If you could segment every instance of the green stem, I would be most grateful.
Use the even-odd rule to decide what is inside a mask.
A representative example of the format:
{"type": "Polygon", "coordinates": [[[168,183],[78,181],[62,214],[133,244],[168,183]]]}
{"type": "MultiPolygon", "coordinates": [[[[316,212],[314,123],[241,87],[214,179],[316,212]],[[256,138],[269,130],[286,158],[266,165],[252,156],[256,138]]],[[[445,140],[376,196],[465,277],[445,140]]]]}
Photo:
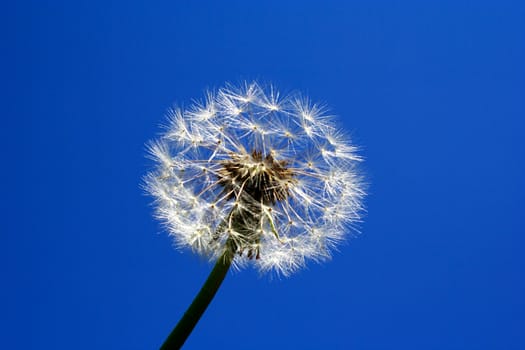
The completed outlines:
{"type": "Polygon", "coordinates": [[[179,322],[164,342],[160,349],[163,350],[169,350],[180,349],[193,330],[195,326],[209,305],[223,281],[232,262],[233,258],[231,251],[227,246],[225,251],[219,258],[203,286],[179,322]]]}

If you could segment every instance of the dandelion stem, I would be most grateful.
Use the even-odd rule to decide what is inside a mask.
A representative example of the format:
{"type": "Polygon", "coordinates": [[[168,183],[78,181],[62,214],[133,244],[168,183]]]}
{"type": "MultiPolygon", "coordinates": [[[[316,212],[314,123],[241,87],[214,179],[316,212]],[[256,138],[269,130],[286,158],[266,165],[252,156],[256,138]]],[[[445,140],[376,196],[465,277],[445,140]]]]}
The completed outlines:
{"type": "Polygon", "coordinates": [[[193,330],[196,325],[212,300],[223,281],[232,263],[233,256],[227,244],[226,248],[217,261],[213,269],[199,292],[179,322],[172,331],[163,344],[160,349],[163,350],[169,350],[180,349],[193,330]]]}

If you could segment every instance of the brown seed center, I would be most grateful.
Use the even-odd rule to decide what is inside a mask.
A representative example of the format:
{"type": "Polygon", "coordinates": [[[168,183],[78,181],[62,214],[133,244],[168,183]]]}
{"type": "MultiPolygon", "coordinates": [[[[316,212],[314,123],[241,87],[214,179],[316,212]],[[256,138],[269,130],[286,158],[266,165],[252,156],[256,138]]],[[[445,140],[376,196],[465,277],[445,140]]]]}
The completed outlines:
{"type": "Polygon", "coordinates": [[[287,168],[288,162],[285,160],[275,160],[271,153],[264,156],[260,150],[254,150],[249,154],[230,154],[231,159],[222,162],[222,167],[218,172],[218,183],[224,187],[224,192],[229,194],[228,198],[241,198],[241,195],[246,194],[250,195],[254,200],[265,205],[274,205],[278,201],[284,200],[288,197],[290,187],[294,182],[294,172],[287,168]]]}

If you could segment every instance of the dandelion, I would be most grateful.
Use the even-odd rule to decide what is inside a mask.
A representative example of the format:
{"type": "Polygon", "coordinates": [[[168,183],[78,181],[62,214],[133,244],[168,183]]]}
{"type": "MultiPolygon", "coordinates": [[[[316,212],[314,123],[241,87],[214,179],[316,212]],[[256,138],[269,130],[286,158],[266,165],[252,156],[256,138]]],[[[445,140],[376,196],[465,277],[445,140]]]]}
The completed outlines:
{"type": "Polygon", "coordinates": [[[145,177],[146,188],[155,198],[156,214],[166,225],[177,246],[187,248],[218,262],[208,281],[218,287],[231,264],[238,268],[251,265],[263,272],[270,271],[287,276],[304,266],[308,260],[321,261],[330,258],[333,249],[360,218],[364,190],[356,166],[361,160],[348,136],[335,125],[334,119],[322,105],[314,103],[301,95],[281,96],[272,86],[266,89],[253,82],[246,83],[239,88],[229,85],[205,96],[185,110],[173,109],[168,112],[169,122],[164,134],[149,145],[149,153],[157,164],[156,169],[145,177]],[[221,278],[212,278],[219,267],[221,278]]]}

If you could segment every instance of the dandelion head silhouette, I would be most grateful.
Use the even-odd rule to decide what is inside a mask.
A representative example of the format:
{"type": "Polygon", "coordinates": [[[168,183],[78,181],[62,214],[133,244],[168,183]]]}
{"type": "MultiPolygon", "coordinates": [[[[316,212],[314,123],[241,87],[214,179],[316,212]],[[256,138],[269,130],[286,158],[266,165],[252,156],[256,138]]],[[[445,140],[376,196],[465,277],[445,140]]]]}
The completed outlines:
{"type": "Polygon", "coordinates": [[[204,98],[185,109],[174,108],[168,111],[168,124],[164,133],[149,145],[149,153],[156,162],[156,168],[145,177],[146,189],[155,197],[156,215],[166,224],[178,247],[188,247],[199,254],[215,259],[227,248],[235,257],[233,263],[237,268],[252,264],[263,272],[272,270],[287,276],[306,264],[307,259],[320,261],[330,258],[332,249],[345,237],[355,222],[359,221],[364,193],[362,182],[357,167],[361,159],[347,135],[336,126],[334,119],[324,107],[299,94],[281,96],[272,86],[263,87],[254,81],[237,87],[230,85],[206,94],[204,98]]]}

